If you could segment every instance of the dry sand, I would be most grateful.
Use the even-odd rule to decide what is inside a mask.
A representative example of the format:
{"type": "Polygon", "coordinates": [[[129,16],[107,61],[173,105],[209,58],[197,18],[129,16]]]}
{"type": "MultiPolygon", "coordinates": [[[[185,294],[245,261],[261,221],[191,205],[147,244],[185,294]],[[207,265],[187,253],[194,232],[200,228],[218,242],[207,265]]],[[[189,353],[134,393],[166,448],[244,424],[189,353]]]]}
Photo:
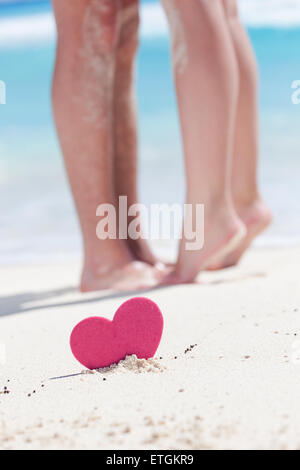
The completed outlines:
{"type": "Polygon", "coordinates": [[[69,335],[75,323],[89,315],[104,315],[112,318],[115,310],[127,297],[104,294],[79,295],[75,289],[80,265],[68,263],[59,265],[6,267],[0,269],[0,358],[0,393],[6,387],[10,393],[0,394],[0,449],[300,449],[300,329],[299,248],[275,250],[253,250],[239,268],[220,273],[205,274],[205,285],[175,287],[144,293],[159,304],[165,316],[165,332],[156,359],[150,364],[137,364],[133,357],[120,367],[91,374],[81,374],[83,368],[72,357],[68,343],[69,335]],[[197,344],[191,351],[185,350],[197,344]],[[6,349],[6,362],[4,356],[4,345],[6,349]]]}

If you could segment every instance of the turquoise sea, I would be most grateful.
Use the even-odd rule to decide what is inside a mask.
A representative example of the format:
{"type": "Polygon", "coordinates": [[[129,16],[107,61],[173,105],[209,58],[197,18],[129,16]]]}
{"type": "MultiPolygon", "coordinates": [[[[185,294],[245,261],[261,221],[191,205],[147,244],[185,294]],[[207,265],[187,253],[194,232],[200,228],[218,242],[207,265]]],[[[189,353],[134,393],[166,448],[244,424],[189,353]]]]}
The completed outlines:
{"type": "MultiPolygon", "coordinates": [[[[4,2],[0,4],[0,80],[6,83],[6,105],[0,105],[0,258],[3,263],[38,260],[45,257],[68,256],[80,251],[80,239],[76,218],[65,175],[51,115],[50,89],[55,50],[54,26],[49,1],[4,2]]],[[[262,237],[258,244],[272,245],[298,243],[300,239],[300,106],[292,103],[292,82],[300,79],[300,21],[290,22],[285,15],[284,2],[274,1],[283,13],[273,22],[266,11],[256,19],[255,14],[249,7],[251,0],[243,0],[245,18],[260,66],[261,159],[260,178],[264,194],[275,214],[275,222],[271,230],[262,237]]],[[[157,202],[179,202],[183,200],[184,187],[181,145],[170,63],[168,38],[163,17],[158,3],[153,1],[143,2],[141,42],[138,60],[138,86],[140,129],[140,178],[141,200],[147,204],[157,202]]]]}

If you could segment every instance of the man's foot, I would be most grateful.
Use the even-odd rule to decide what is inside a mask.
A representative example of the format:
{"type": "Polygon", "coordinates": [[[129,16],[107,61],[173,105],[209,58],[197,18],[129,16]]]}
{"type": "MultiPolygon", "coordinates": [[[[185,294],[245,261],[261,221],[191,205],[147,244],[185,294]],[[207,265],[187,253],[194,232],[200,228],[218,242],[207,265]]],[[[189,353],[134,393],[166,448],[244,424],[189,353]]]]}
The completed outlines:
{"type": "Polygon", "coordinates": [[[149,244],[146,240],[142,239],[134,240],[129,239],[128,242],[128,247],[131,253],[135,260],[154,266],[160,263],[159,261],[152,252],[150,248],[149,244]]]}
{"type": "Polygon", "coordinates": [[[85,266],[83,271],[80,290],[84,293],[95,291],[112,290],[120,292],[141,290],[153,288],[159,284],[164,275],[164,271],[158,267],[153,267],[148,264],[137,261],[131,261],[124,264],[104,267],[100,265],[91,267],[85,266]]]}
{"type": "Polygon", "coordinates": [[[261,199],[257,199],[255,202],[249,205],[241,207],[238,211],[240,217],[247,229],[247,235],[239,245],[237,249],[231,252],[229,255],[224,257],[220,263],[212,263],[208,270],[219,270],[229,268],[237,265],[246,251],[250,246],[255,238],[268,228],[272,221],[272,214],[270,210],[261,199]]]}
{"type": "Polygon", "coordinates": [[[224,208],[206,212],[205,221],[205,241],[204,246],[201,250],[195,251],[187,251],[186,246],[187,240],[183,239],[181,243],[178,262],[174,270],[164,278],[163,285],[177,284],[194,283],[199,273],[204,270],[212,263],[218,262],[232,250],[236,249],[246,235],[246,228],[242,222],[232,210],[224,208]]]}

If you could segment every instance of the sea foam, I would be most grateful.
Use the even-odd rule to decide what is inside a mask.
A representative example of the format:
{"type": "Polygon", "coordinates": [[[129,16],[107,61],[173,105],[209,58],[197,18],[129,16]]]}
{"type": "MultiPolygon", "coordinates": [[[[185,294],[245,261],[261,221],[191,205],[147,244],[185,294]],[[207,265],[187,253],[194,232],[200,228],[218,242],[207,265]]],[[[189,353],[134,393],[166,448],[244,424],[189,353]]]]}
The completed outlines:
{"type": "MultiPolygon", "coordinates": [[[[299,0],[239,0],[240,10],[242,19],[247,26],[254,27],[300,27],[300,5],[299,0]]],[[[55,25],[53,15],[50,11],[46,13],[0,18],[0,46],[5,46],[21,44],[34,44],[38,41],[53,41],[55,37],[55,25]]],[[[167,22],[160,3],[152,3],[141,6],[141,32],[142,36],[150,38],[165,36],[168,31],[167,22]]]]}

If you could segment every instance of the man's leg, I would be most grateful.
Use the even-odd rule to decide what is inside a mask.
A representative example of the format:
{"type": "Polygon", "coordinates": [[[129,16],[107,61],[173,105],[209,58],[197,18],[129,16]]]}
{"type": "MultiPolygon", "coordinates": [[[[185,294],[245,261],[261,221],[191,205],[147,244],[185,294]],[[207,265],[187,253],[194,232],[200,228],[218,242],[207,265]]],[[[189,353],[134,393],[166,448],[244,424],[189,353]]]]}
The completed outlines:
{"type": "MultiPolygon", "coordinates": [[[[123,196],[128,196],[128,206],[134,205],[138,202],[137,179],[137,113],[135,89],[135,60],[138,43],[139,15],[139,0],[122,0],[122,10],[120,18],[121,23],[120,30],[120,35],[116,55],[115,91],[114,100],[114,108],[115,158],[114,162],[115,166],[115,183],[116,197],[123,196]]],[[[135,240],[128,239],[128,246],[135,259],[146,262],[154,265],[156,261],[150,250],[146,241],[141,239],[135,240]]],[[[130,218],[127,223],[131,223],[130,218]]],[[[123,229],[127,231],[127,226],[123,229]]]]}
{"type": "Polygon", "coordinates": [[[96,235],[96,228],[99,221],[96,216],[96,210],[100,203],[115,205],[113,174],[113,103],[116,48],[119,40],[120,16],[120,0],[53,0],[58,32],[57,56],[53,88],[53,104],[56,123],[68,174],[77,209],[82,230],[84,246],[84,266],[81,285],[83,291],[98,290],[108,288],[123,288],[127,289],[143,287],[149,284],[153,272],[141,263],[136,263],[125,242],[118,239],[99,240],[96,235]]]}
{"type": "MultiPolygon", "coordinates": [[[[201,270],[205,269],[210,262],[232,248],[245,233],[245,228],[236,213],[231,196],[231,170],[239,81],[238,67],[221,0],[162,0],[166,10],[171,30],[174,68],[185,154],[186,166],[187,190],[186,202],[195,210],[197,204],[205,204],[205,241],[204,248],[197,251],[187,251],[186,246],[188,239],[184,236],[180,246],[178,263],[172,277],[166,282],[192,282],[201,270]]],[[[185,225],[189,224],[190,220],[186,219],[185,225]]]]}

